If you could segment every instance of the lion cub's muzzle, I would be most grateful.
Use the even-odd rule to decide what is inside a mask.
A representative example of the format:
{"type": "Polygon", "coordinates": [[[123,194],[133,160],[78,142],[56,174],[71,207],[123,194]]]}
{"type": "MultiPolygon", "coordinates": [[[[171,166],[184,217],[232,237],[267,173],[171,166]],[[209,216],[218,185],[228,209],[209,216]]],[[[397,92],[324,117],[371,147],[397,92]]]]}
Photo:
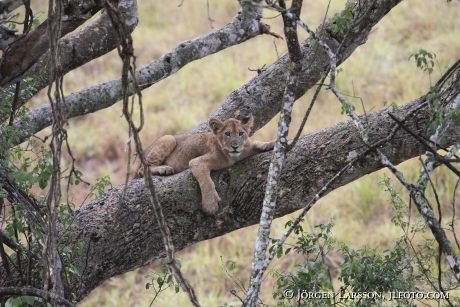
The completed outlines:
{"type": "Polygon", "coordinates": [[[239,148],[239,146],[231,145],[229,149],[228,150],[230,156],[234,157],[238,157],[240,155],[243,148],[239,148]]]}

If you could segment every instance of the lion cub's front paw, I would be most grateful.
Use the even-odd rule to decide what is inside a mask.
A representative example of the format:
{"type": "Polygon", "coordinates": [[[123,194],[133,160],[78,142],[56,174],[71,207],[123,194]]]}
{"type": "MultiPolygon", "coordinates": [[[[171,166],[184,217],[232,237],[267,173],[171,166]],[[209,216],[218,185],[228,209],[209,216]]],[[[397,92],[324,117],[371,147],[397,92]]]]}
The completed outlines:
{"type": "Polygon", "coordinates": [[[219,209],[219,203],[221,200],[217,192],[215,192],[208,196],[203,195],[202,206],[203,206],[203,210],[206,214],[211,215],[215,215],[219,209]]]}
{"type": "Polygon", "coordinates": [[[163,165],[155,167],[152,170],[152,174],[155,175],[170,175],[174,174],[174,169],[171,167],[166,165],[163,165]]]}

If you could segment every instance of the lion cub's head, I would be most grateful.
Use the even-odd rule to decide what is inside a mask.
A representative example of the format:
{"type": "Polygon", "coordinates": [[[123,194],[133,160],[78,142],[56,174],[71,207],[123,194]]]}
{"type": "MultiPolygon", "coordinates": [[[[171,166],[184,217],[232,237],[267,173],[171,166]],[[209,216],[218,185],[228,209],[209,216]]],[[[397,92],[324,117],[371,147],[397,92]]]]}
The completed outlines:
{"type": "Polygon", "coordinates": [[[230,156],[234,157],[238,157],[241,153],[244,148],[246,141],[248,140],[250,131],[253,124],[253,119],[252,115],[249,116],[240,121],[232,118],[228,119],[223,122],[217,119],[210,119],[209,124],[212,131],[216,136],[219,143],[222,149],[227,152],[230,156]]]}

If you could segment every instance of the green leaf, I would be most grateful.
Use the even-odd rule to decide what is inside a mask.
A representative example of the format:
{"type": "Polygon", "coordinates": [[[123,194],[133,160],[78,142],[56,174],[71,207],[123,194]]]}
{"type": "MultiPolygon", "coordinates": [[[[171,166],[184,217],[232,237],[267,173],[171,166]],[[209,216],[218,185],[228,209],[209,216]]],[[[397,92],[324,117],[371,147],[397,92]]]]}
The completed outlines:
{"type": "Polygon", "coordinates": [[[158,277],[157,280],[157,282],[160,288],[163,286],[164,282],[163,278],[162,277],[158,277]]]}
{"type": "Polygon", "coordinates": [[[33,30],[34,29],[36,29],[40,24],[40,20],[37,18],[35,18],[32,23],[33,30]]]}
{"type": "Polygon", "coordinates": [[[24,302],[29,305],[33,305],[35,301],[35,298],[31,296],[22,296],[21,298],[23,302],[24,302]]]}
{"type": "Polygon", "coordinates": [[[283,255],[283,250],[282,246],[278,249],[277,253],[277,257],[278,259],[282,257],[281,256],[283,255]]]}
{"type": "Polygon", "coordinates": [[[6,302],[5,307],[20,307],[22,306],[22,302],[21,297],[17,297],[15,298],[11,298],[6,302]]]}
{"type": "Polygon", "coordinates": [[[45,189],[48,183],[48,181],[46,180],[39,180],[39,186],[42,190],[45,189]]]}

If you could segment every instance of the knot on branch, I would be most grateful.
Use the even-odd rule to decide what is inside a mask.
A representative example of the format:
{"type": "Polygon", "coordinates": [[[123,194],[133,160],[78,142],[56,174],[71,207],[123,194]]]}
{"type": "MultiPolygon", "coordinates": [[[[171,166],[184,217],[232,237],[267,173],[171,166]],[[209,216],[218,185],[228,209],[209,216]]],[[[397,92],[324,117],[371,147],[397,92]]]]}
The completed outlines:
{"type": "Polygon", "coordinates": [[[265,34],[270,35],[275,37],[276,38],[285,40],[278,34],[270,31],[270,26],[261,22],[259,22],[259,26],[260,32],[261,34],[265,34]]]}

